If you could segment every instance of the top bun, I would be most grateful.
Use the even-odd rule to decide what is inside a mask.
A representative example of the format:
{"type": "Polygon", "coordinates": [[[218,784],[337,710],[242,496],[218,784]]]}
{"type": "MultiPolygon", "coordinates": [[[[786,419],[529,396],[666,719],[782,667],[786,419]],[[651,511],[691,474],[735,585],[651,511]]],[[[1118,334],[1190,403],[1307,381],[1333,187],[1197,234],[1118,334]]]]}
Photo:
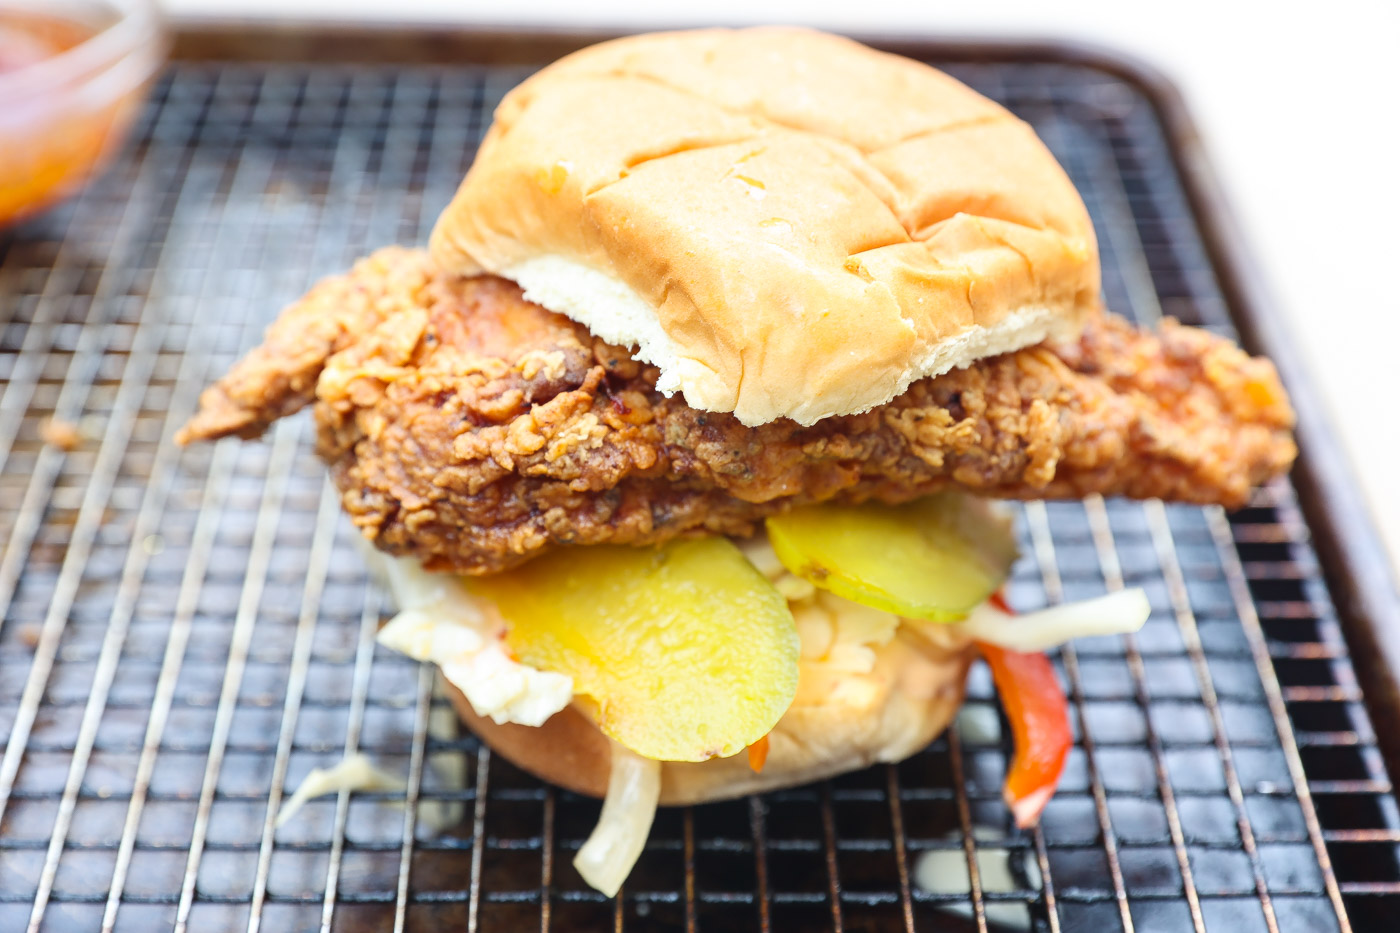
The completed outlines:
{"type": "Polygon", "coordinates": [[[574,53],[539,72],[504,97],[469,174],[432,232],[432,254],[445,269],[464,275],[492,273],[518,281],[529,299],[578,321],[612,344],[637,347],[637,357],[659,367],[661,391],[678,391],[693,408],[733,413],[747,426],[789,417],[803,424],[881,406],[918,379],[1077,330],[1099,299],[1098,258],[1090,219],[1071,182],[1029,126],[999,106],[934,68],[830,35],[787,27],[651,34],[608,42],[574,53]]]}

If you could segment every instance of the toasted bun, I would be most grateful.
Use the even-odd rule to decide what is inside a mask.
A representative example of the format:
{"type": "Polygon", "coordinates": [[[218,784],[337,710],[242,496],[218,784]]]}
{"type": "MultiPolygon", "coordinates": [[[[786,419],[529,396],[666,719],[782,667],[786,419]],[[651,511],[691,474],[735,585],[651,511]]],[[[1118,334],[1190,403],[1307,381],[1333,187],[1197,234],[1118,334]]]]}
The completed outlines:
{"type": "Polygon", "coordinates": [[[712,30],[638,36],[587,48],[540,71],[505,97],[469,173],[432,233],[432,254],[445,269],[467,275],[489,272],[517,280],[531,300],[574,318],[611,343],[637,347],[637,357],[659,366],[662,391],[681,391],[691,407],[733,413],[748,426],[786,417],[805,424],[882,405],[919,379],[1077,329],[1097,302],[1099,279],[1095,238],[1084,206],[1062,169],[1027,124],[939,70],[829,35],[796,29],[761,28],[738,31],[712,30]]]}
{"type": "MultiPolygon", "coordinates": [[[[752,771],[745,755],[699,763],[664,762],[660,803],[668,806],[700,803],[806,783],[882,762],[900,761],[924,747],[949,724],[961,704],[972,651],[967,644],[932,645],[904,632],[878,650],[875,668],[870,674],[840,674],[804,664],[797,700],[771,732],[768,759],[761,773],[752,771]]],[[[602,797],[606,793],[610,764],[610,742],[578,707],[568,707],[538,727],[498,723],[477,715],[459,690],[444,682],[460,718],[493,750],[538,778],[589,796],[602,797]]]]}

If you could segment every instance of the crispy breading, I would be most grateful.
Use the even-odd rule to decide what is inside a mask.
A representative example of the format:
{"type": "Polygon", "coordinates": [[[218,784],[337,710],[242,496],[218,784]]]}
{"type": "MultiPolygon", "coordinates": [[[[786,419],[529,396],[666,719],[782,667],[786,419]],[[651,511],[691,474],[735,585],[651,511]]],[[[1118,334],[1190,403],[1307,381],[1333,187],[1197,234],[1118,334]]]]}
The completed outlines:
{"type": "Polygon", "coordinates": [[[496,278],[454,279],[438,272],[423,252],[382,249],[347,275],[322,282],[271,326],[265,342],[201,397],[201,411],[181,433],[181,442],[236,433],[249,437],[315,399],[319,452],[331,467],[346,509],[363,532],[385,551],[418,556],[431,568],[478,574],[501,570],[559,544],[656,543],[687,533],[750,534],[759,519],[798,503],[831,499],[904,501],[954,484],[984,495],[1009,498],[1079,498],[1091,493],[1238,506],[1252,487],[1286,470],[1295,456],[1291,409],[1272,365],[1209,333],[1167,321],[1148,334],[1109,314],[1094,320],[1076,341],[1032,347],[917,383],[886,406],[804,427],[788,420],[747,428],[730,415],[699,411],[655,391],[656,372],[567,319],[525,301],[516,285],[496,278]]]}

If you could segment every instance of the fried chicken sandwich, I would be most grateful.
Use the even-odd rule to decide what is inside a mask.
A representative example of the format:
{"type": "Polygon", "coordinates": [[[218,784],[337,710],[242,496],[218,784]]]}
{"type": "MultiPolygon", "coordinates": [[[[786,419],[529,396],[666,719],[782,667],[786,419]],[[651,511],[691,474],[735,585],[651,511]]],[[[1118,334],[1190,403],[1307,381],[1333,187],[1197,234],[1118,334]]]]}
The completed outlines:
{"type": "Polygon", "coordinates": [[[1170,322],[1145,332],[1101,309],[1098,253],[1089,215],[1069,179],[1027,123],[936,69],[826,34],[775,28],[644,35],[593,46],[540,71],[505,97],[461,187],[438,221],[428,249],[385,248],[314,289],[277,319],[260,345],[205,394],[181,441],[261,434],[271,422],[313,404],[319,445],[350,517],[380,554],[401,612],[381,631],[381,641],[441,667],[462,717],[499,753],[555,784],[606,798],[600,824],[575,863],[591,885],[615,893],[642,849],[656,804],[697,802],[816,779],[917,752],[951,721],[974,656],[988,660],[1016,741],[1005,796],[1019,825],[1032,825],[1053,790],[1071,741],[1065,701],[1044,650],[1076,635],[1133,630],[1148,616],[1146,596],[1134,591],[1015,617],[997,595],[1015,557],[1015,538],[990,500],[1124,496],[1234,505],[1293,461],[1292,414],[1273,367],[1214,335],[1170,322]]]}

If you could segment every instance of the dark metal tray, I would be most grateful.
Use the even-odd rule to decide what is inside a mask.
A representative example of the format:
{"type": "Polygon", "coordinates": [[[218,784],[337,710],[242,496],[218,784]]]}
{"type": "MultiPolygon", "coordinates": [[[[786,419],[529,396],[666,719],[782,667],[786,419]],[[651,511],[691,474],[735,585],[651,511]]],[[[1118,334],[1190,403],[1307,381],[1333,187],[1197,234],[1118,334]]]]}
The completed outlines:
{"type": "Polygon", "coordinates": [[[264,443],[178,449],[170,439],[203,385],[248,347],[283,302],[381,243],[421,242],[467,166],[496,100],[535,66],[599,36],[246,28],[186,30],[128,149],[105,176],[73,202],[0,238],[0,545],[0,930],[748,930],[1385,930],[1400,913],[1400,817],[1381,751],[1397,735],[1396,596],[1378,545],[1293,355],[1244,261],[1177,95],[1151,72],[1105,53],[1058,45],[880,42],[946,68],[1031,121],[1079,184],[1099,229],[1109,305],[1146,323],[1165,313],[1241,338],[1277,359],[1300,407],[1303,457],[1291,481],[1272,484],[1241,512],[1109,501],[1025,506],[1012,599],[1027,606],[1130,584],[1147,588],[1156,612],[1137,638],[1088,639],[1061,654],[1079,738],[1061,789],[1035,833],[1012,829],[998,795],[1009,748],[986,674],[976,674],[958,727],[907,762],[760,798],[661,813],[642,861],[617,900],[588,890],[569,864],[599,805],[537,783],[459,733],[429,669],[374,646],[380,608],[299,418],[282,423],[264,443]],[[408,791],[322,798],[279,831],[270,814],[307,772],[357,749],[408,781],[408,791]],[[49,417],[79,424],[83,441],[69,453],[41,441],[49,417]],[[928,857],[945,863],[933,885],[920,884],[918,866],[928,857]]]}

